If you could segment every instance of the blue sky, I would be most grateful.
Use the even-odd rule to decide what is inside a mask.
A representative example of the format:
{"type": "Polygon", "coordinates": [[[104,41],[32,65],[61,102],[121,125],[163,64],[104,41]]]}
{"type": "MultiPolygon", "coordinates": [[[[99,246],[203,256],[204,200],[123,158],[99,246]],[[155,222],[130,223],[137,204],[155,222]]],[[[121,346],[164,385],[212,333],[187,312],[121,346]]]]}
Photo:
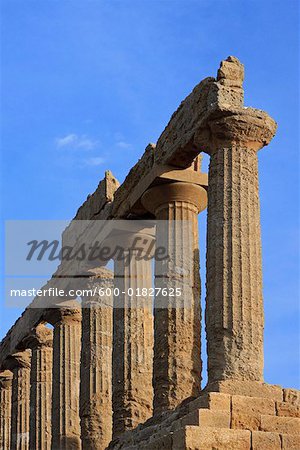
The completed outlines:
{"type": "MultiPolygon", "coordinates": [[[[121,181],[149,142],[155,142],[179,103],[202,78],[215,75],[220,60],[234,54],[246,65],[245,104],[266,110],[279,122],[278,133],[269,147],[259,153],[265,311],[265,381],[289,386],[299,386],[299,233],[299,153],[298,140],[299,75],[298,20],[297,2],[293,0],[272,1],[204,0],[159,1],[149,0],[130,1],[62,0],[3,0],[1,4],[1,81],[2,219],[70,219],[89,193],[93,192],[107,168],[121,181]]],[[[3,298],[0,311],[0,338],[19,315],[19,310],[5,308],[3,298]]],[[[204,267],[205,223],[203,216],[200,222],[202,261],[204,267]]]]}

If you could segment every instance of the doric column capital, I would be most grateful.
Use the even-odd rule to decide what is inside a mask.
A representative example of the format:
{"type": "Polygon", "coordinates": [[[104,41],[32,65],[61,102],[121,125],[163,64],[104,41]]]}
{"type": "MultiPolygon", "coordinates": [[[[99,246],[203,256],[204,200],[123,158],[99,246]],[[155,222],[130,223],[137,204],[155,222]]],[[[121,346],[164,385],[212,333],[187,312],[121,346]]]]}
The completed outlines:
{"type": "Polygon", "coordinates": [[[3,370],[5,371],[0,371],[0,388],[2,389],[6,389],[10,387],[12,380],[13,376],[12,372],[8,370],[3,370]]]}
{"type": "Polygon", "coordinates": [[[155,231],[154,226],[149,225],[142,221],[140,226],[136,221],[128,221],[128,226],[125,226],[125,221],[122,221],[122,224],[119,229],[115,228],[104,242],[104,246],[109,246],[113,253],[113,249],[119,246],[120,247],[125,250],[129,249],[133,250],[137,249],[141,251],[147,251],[149,244],[155,240],[155,231]],[[144,245],[141,246],[142,242],[144,245]]]}
{"type": "Polygon", "coordinates": [[[74,322],[81,322],[81,310],[78,306],[78,303],[74,301],[71,301],[67,303],[63,303],[56,308],[52,308],[45,311],[44,318],[45,320],[54,326],[59,323],[74,322]]]}
{"type": "Polygon", "coordinates": [[[43,347],[52,347],[53,335],[53,334],[52,330],[48,328],[42,323],[41,323],[30,332],[23,341],[23,342],[26,347],[26,348],[35,349],[43,347]]]}
{"type": "Polygon", "coordinates": [[[31,352],[30,350],[27,350],[23,351],[17,352],[7,357],[7,358],[4,363],[5,368],[13,371],[14,369],[19,368],[27,368],[29,369],[31,365],[31,352]]]}
{"type": "Polygon", "coordinates": [[[234,146],[245,147],[257,151],[269,144],[276,132],[277,124],[266,112],[251,108],[244,108],[219,112],[208,119],[208,133],[204,143],[202,137],[200,142],[195,141],[201,148],[205,152],[210,154],[220,148],[224,148],[234,146]]]}
{"type": "Polygon", "coordinates": [[[173,202],[183,202],[192,205],[196,208],[198,213],[206,208],[207,204],[207,195],[206,191],[203,187],[191,183],[181,182],[174,182],[155,186],[147,190],[143,195],[141,201],[146,209],[156,215],[160,208],[173,202]]]}

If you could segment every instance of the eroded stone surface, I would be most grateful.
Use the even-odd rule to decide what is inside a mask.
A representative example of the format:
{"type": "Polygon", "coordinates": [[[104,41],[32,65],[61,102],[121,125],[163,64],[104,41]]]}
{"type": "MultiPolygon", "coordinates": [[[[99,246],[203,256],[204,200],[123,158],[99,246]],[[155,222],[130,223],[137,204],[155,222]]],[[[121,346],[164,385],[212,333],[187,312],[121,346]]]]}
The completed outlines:
{"type": "Polygon", "coordinates": [[[300,418],[300,407],[299,405],[288,402],[276,402],[276,407],[277,415],[279,416],[292,417],[296,417],[300,418]]]}
{"type": "Polygon", "coordinates": [[[299,450],[300,444],[300,436],[298,432],[298,435],[293,435],[283,434],[281,435],[282,441],[282,450],[299,450]]]}
{"type": "Polygon", "coordinates": [[[111,289],[113,285],[113,273],[109,270],[102,268],[87,281],[86,289],[103,289],[104,295],[83,298],[82,321],[81,379],[80,390],[80,410],[81,432],[82,450],[101,450],[105,449],[111,440],[112,436],[112,336],[113,328],[112,317],[113,317],[111,289]]]}
{"type": "Polygon", "coordinates": [[[152,416],[153,406],[152,370],[153,352],[153,326],[152,299],[149,295],[149,291],[152,286],[151,271],[151,260],[139,259],[139,252],[133,245],[134,235],[128,239],[127,235],[121,233],[120,238],[123,243],[122,259],[116,258],[114,262],[114,277],[115,287],[119,289],[119,293],[115,295],[114,300],[113,321],[114,325],[113,348],[113,366],[112,370],[113,384],[113,436],[115,437],[127,430],[132,429],[152,416]],[[145,295],[141,295],[143,288],[147,290],[145,295]]]}
{"type": "MultiPolygon", "coordinates": [[[[155,403],[156,416],[141,424],[150,416],[152,398],[151,381],[152,337],[149,325],[152,319],[149,309],[141,314],[128,309],[125,314],[116,313],[115,345],[116,358],[115,393],[116,429],[137,428],[124,434],[110,444],[110,449],[150,450],[173,449],[261,449],[291,449],[300,447],[295,433],[299,430],[299,391],[264,384],[262,376],[263,356],[262,348],[263,310],[261,290],[261,268],[257,160],[256,152],[271,141],[276,129],[276,123],[263,111],[243,107],[243,65],[232,56],[221,62],[217,77],[204,79],[180,105],[156,144],[149,144],[141,160],[132,168],[121,187],[110,172],[78,211],[75,220],[126,218],[145,213],[140,198],[149,187],[152,193],[150,214],[174,222],[183,217],[193,223],[192,252],[188,235],[171,236],[169,242],[192,254],[191,282],[184,286],[184,300],[192,301],[192,308],[168,308],[156,314],[154,371],[155,403]],[[198,306],[194,301],[199,295],[196,218],[206,199],[195,191],[192,197],[186,190],[184,197],[169,198],[170,188],[152,187],[158,183],[171,183],[167,178],[149,178],[152,182],[141,184],[161,164],[177,169],[200,170],[196,158],[201,150],[210,154],[207,273],[207,325],[209,362],[209,382],[204,395],[187,403],[187,397],[199,396],[201,362],[200,357],[200,327],[198,306]],[[132,210],[132,197],[138,206],[132,210]]],[[[49,395],[51,348],[43,338],[44,328],[40,324],[46,317],[54,326],[53,405],[53,435],[52,450],[81,449],[79,419],[79,372],[81,324],[80,311],[64,307],[51,310],[27,309],[0,345],[0,367],[8,367],[13,373],[12,402],[12,449],[28,450],[30,352],[26,348],[32,348],[31,369],[31,403],[35,411],[40,410],[31,426],[30,448],[49,448],[48,417],[49,409],[42,407],[43,399],[49,395]],[[39,433],[40,443],[32,437],[39,433]]],[[[84,312],[82,360],[81,418],[82,448],[104,449],[111,436],[111,312],[107,304],[105,310],[84,312]]],[[[9,383],[0,378],[0,395],[4,405],[8,405],[9,383]]],[[[0,428],[6,430],[10,415],[0,405],[0,428]]],[[[169,266],[166,286],[182,286],[169,266]]],[[[72,243],[77,237],[69,226],[64,235],[64,240],[72,243]]],[[[67,275],[69,267],[62,263],[55,276],[67,275]]],[[[46,283],[49,287],[58,282],[57,278],[46,283]]],[[[136,276],[139,271],[134,267],[132,271],[136,276]]],[[[173,181],[171,189],[177,191],[173,181]]],[[[32,304],[39,306],[36,298],[32,304]]]]}
{"type": "Polygon", "coordinates": [[[251,435],[250,431],[244,430],[231,430],[211,428],[203,429],[198,427],[189,426],[175,433],[174,433],[172,450],[216,450],[214,449],[223,450],[251,450],[251,435]]]}
{"type": "Polygon", "coordinates": [[[267,415],[261,415],[261,430],[263,431],[280,433],[292,435],[299,435],[300,429],[300,419],[293,417],[275,417],[267,415]]]}
{"type": "Polygon", "coordinates": [[[288,389],[283,389],[283,401],[296,406],[300,406],[300,391],[296,389],[290,389],[286,388],[288,389]]]}
{"type": "Polygon", "coordinates": [[[79,310],[66,308],[50,309],[47,315],[47,320],[54,326],[53,335],[53,370],[52,375],[54,388],[52,392],[52,438],[51,449],[70,450],[68,449],[77,450],[81,449],[80,432],[79,407],[80,364],[81,336],[81,311],[79,310]]]}
{"type": "Polygon", "coordinates": [[[231,427],[235,429],[241,429],[260,430],[261,422],[261,415],[276,415],[275,405],[275,401],[271,399],[252,397],[233,395],[232,397],[231,410],[232,414],[231,423],[231,427]]]}
{"type": "Polygon", "coordinates": [[[280,401],[284,400],[283,399],[283,391],[280,385],[273,385],[261,382],[245,380],[232,380],[228,379],[228,380],[219,381],[208,384],[205,388],[205,392],[218,392],[235,395],[239,395],[264,398],[268,398],[280,401]]]}
{"type": "Polygon", "coordinates": [[[212,133],[207,150],[210,154],[208,198],[207,272],[206,327],[208,346],[208,377],[210,382],[229,379],[263,381],[263,335],[264,321],[263,316],[261,244],[260,231],[260,217],[258,187],[257,150],[270,140],[269,128],[264,123],[260,124],[260,114],[244,115],[243,123],[230,117],[223,117],[216,121],[211,129],[212,133]]]}
{"type": "Polygon", "coordinates": [[[12,401],[11,418],[11,450],[29,450],[29,426],[30,404],[30,377],[31,355],[30,349],[25,351],[16,353],[8,357],[5,362],[5,366],[13,372],[12,391],[12,396],[11,403],[12,401]]]}
{"type": "Polygon", "coordinates": [[[154,308],[154,374],[153,378],[154,394],[154,414],[158,414],[165,410],[174,408],[187,398],[199,395],[201,374],[200,343],[200,320],[201,322],[198,228],[197,215],[206,205],[206,192],[202,187],[183,183],[174,183],[151,188],[142,198],[144,205],[153,212],[158,220],[156,236],[157,240],[157,246],[166,248],[170,259],[155,262],[155,284],[156,288],[167,291],[169,298],[164,297],[162,293],[156,297],[154,308]],[[179,296],[171,296],[171,289],[181,291],[179,296]],[[165,222],[171,224],[165,229],[165,222]]]}
{"type": "Polygon", "coordinates": [[[274,433],[257,431],[253,431],[252,434],[252,450],[281,450],[281,438],[279,434],[278,433],[274,433]]]}
{"type": "Polygon", "coordinates": [[[11,371],[6,370],[0,372],[0,450],[10,450],[10,443],[11,421],[11,405],[12,383],[12,379],[13,375],[11,371]]]}
{"type": "Polygon", "coordinates": [[[29,432],[29,446],[30,450],[50,450],[51,446],[51,415],[52,393],[52,347],[53,335],[52,331],[43,324],[39,324],[27,337],[24,341],[24,345],[31,349],[30,395],[30,409],[29,432]]]}

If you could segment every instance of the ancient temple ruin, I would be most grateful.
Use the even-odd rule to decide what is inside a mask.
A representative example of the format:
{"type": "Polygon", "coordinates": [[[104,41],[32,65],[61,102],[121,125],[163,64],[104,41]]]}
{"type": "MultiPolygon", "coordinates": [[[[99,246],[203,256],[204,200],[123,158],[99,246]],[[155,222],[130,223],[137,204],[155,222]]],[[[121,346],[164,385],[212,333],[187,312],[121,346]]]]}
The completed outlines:
{"type": "MultiPolygon", "coordinates": [[[[105,236],[106,242],[120,240],[131,255],[130,265],[115,260],[113,271],[103,265],[86,270],[85,285],[103,288],[104,298],[83,298],[81,308],[74,298],[57,300],[55,306],[44,307],[36,297],[0,343],[0,450],[7,450],[129,450],[222,450],[299,450],[299,414],[300,396],[298,391],[263,382],[263,332],[264,324],[257,152],[271,142],[276,130],[276,122],[265,111],[243,106],[243,65],[233,56],[221,62],[216,78],[210,77],[200,82],[180,105],[155,145],[150,143],[121,186],[109,171],[97,189],[78,210],[73,221],[82,221],[82,234],[86,233],[83,221],[142,220],[166,221],[174,230],[167,234],[167,247],[173,250],[175,259],[188,250],[189,269],[184,283],[174,264],[153,267],[150,260],[137,261],[133,238],[138,235],[159,243],[158,225],[150,230],[142,226],[133,232],[122,226],[118,232],[105,236]],[[200,336],[201,327],[198,216],[207,206],[206,303],[205,316],[208,363],[208,384],[201,389],[202,370],[200,336]],[[160,307],[158,298],[147,298],[147,291],[142,305],[137,306],[136,296],[128,296],[129,288],[151,288],[153,275],[161,269],[163,276],[155,276],[155,286],[183,289],[183,304],[178,308],[168,296],[160,307]],[[201,152],[210,155],[209,175],[201,172],[201,152]],[[108,295],[111,285],[120,288],[118,298],[108,295]],[[176,226],[183,219],[190,223],[189,232],[176,226]]],[[[62,263],[46,286],[50,287],[69,276],[69,265],[62,263]]]]}

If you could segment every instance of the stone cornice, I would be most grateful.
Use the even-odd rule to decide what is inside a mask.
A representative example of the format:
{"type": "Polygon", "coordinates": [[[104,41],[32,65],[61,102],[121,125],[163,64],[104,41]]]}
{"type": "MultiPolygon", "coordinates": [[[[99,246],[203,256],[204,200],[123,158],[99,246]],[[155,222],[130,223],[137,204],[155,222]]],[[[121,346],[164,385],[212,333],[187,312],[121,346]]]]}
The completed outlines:
{"type": "Polygon", "coordinates": [[[52,330],[48,328],[43,324],[41,322],[36,328],[32,329],[30,333],[28,335],[24,340],[22,344],[23,344],[25,348],[35,349],[41,347],[52,347],[53,334],[52,330]]]}

